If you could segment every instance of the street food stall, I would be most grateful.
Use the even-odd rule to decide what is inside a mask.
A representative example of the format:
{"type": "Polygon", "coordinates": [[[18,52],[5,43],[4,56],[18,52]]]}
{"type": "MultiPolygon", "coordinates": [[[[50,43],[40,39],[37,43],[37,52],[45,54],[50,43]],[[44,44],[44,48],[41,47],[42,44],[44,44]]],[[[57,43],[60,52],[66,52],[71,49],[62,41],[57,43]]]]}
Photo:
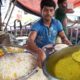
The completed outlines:
{"type": "MultiPolygon", "coordinates": [[[[29,38],[24,36],[19,36],[15,38],[14,36],[12,37],[11,34],[7,34],[3,32],[4,33],[0,35],[1,36],[6,34],[7,36],[0,38],[2,39],[0,43],[0,80],[79,80],[80,78],[80,70],[79,72],[80,66],[80,46],[76,45],[77,46],[70,46],[63,44],[58,44],[52,45],[54,44],[47,45],[42,48],[49,57],[46,58],[42,65],[42,68],[39,68],[36,63],[37,63],[37,56],[34,56],[33,53],[28,50],[25,49],[22,45],[27,42],[25,40],[29,38]],[[9,42],[9,43],[2,44],[3,43],[4,43],[3,39],[6,40],[6,38],[8,35],[11,36],[11,38],[9,37],[10,42],[5,40],[5,42],[9,42]],[[22,40],[22,39],[24,40],[23,43],[18,42],[22,40]],[[11,43],[9,46],[8,44],[11,43]],[[12,45],[12,41],[13,43],[12,45]]],[[[36,15],[40,17],[41,17],[40,13],[40,9],[39,5],[41,0],[12,0],[12,1],[14,4],[15,7],[16,5],[21,8],[28,12],[36,15]],[[36,1],[36,6],[35,4],[36,1]]],[[[72,0],[68,0],[71,4],[72,2],[74,7],[80,6],[80,1],[72,0]]],[[[73,27],[74,28],[70,28],[71,31],[70,40],[72,40],[74,29],[78,32],[79,30],[78,26],[77,28],[73,27]]],[[[76,35],[76,40],[77,38],[77,36],[80,34],[77,34],[76,35]]],[[[57,2],[57,0],[54,1],[57,2]]]]}
{"type": "MultiPolygon", "coordinates": [[[[12,46],[14,45],[9,46],[11,45],[6,46],[4,45],[0,45],[0,79],[3,80],[34,80],[32,79],[37,80],[48,80],[48,76],[47,76],[43,73],[43,69],[39,68],[36,63],[37,63],[37,56],[35,56],[32,54],[33,53],[20,46],[16,45],[12,46]]],[[[59,51],[60,50],[69,46],[65,45],[65,44],[59,44],[54,46],[51,44],[49,45],[44,46],[43,50],[47,53],[49,53],[49,55],[55,51],[59,51]],[[62,47],[60,46],[62,45],[62,47]],[[54,49],[55,47],[55,50],[54,49]]]]}

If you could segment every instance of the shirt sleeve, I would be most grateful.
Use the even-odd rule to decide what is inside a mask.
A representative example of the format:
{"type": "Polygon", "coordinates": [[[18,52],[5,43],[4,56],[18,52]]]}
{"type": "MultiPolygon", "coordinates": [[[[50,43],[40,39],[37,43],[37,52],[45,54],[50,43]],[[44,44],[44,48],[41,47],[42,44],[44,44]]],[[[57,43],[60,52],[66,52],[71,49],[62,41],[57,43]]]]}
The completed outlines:
{"type": "Polygon", "coordinates": [[[59,32],[63,31],[63,27],[60,21],[57,21],[57,28],[58,32],[59,32]]]}
{"type": "Polygon", "coordinates": [[[31,28],[31,31],[34,31],[38,32],[40,27],[39,28],[39,24],[38,23],[34,23],[31,28]]]}

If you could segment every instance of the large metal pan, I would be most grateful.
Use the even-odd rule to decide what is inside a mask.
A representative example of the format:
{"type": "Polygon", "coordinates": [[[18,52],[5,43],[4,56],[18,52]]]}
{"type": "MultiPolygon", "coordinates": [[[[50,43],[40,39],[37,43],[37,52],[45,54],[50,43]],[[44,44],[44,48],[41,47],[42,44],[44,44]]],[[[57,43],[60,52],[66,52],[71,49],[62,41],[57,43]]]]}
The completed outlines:
{"type": "Polygon", "coordinates": [[[80,50],[80,45],[76,45],[74,46],[68,47],[63,49],[59,51],[54,52],[54,54],[51,54],[44,62],[43,66],[43,70],[44,74],[48,77],[49,80],[61,80],[59,79],[58,79],[50,74],[52,74],[52,67],[55,67],[52,65],[55,65],[57,61],[64,57],[69,55],[72,54],[72,53],[77,51],[80,50]]]}
{"type": "MultiPolygon", "coordinates": [[[[4,79],[4,75],[2,75],[2,71],[4,71],[6,67],[7,68],[7,66],[9,66],[8,70],[10,72],[11,67],[16,66],[17,65],[10,66],[6,64],[8,63],[8,60],[10,62],[10,65],[11,65],[11,63],[14,64],[15,62],[20,63],[21,62],[21,66],[23,65],[23,66],[26,66],[26,68],[28,68],[28,66],[26,66],[25,64],[29,64],[31,62],[31,64],[29,65],[29,68],[30,68],[29,71],[27,73],[25,73],[25,70],[24,73],[26,74],[19,77],[18,76],[15,78],[15,80],[27,80],[30,76],[32,76],[34,73],[36,73],[38,70],[37,71],[36,58],[29,51],[26,50],[25,52],[25,49],[20,46],[16,46],[16,45],[15,46],[3,46],[3,45],[0,45],[0,66],[2,66],[3,67],[2,70],[1,67],[0,67],[1,70],[0,71],[1,73],[0,73],[0,80],[3,80],[4,79]],[[1,65],[2,62],[5,62],[5,68],[3,63],[3,66],[1,65]],[[22,61],[22,60],[26,60],[27,61],[27,63],[24,64],[24,61],[22,61]],[[25,56],[25,59],[21,57],[24,54],[24,56],[23,57],[25,56]],[[17,62],[17,60],[20,60],[20,62],[17,62]],[[29,60],[28,62],[27,60],[29,60]],[[3,52],[1,53],[1,52],[3,52]],[[29,62],[29,61],[31,61],[29,62]],[[20,55],[21,55],[21,56],[20,55]],[[20,56],[20,57],[19,56],[20,56]],[[15,60],[16,59],[16,60],[15,60]],[[20,59],[21,59],[21,60],[20,59]],[[21,61],[22,61],[22,62],[21,61]],[[13,62],[13,63],[12,63],[13,62]],[[30,67],[31,67],[31,68],[30,67]]],[[[14,72],[15,69],[17,69],[14,67],[14,70],[12,71],[11,72],[14,72]]],[[[11,78],[12,78],[12,80],[14,79],[10,76],[10,78],[9,78],[11,80],[11,78]]],[[[7,80],[7,78],[5,78],[5,80],[7,80]]],[[[19,68],[19,69],[22,68],[22,67],[19,68]]],[[[19,66],[20,66],[20,65],[19,66]]],[[[6,70],[7,71],[7,70],[6,70]]],[[[16,72],[16,71],[15,71],[16,72]]],[[[7,73],[7,72],[6,72],[7,73]]]]}

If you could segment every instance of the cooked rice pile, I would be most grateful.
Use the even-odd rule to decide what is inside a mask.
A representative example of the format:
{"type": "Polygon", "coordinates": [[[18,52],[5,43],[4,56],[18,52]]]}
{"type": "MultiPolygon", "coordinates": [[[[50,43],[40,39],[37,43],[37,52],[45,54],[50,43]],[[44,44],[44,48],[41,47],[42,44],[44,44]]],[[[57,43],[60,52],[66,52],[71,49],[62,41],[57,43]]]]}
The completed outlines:
{"type": "Polygon", "coordinates": [[[54,48],[57,52],[58,51],[67,47],[69,46],[65,44],[57,44],[57,46],[56,44],[54,48]]]}
{"type": "Polygon", "coordinates": [[[0,80],[14,80],[22,76],[24,76],[24,75],[29,73],[34,67],[35,63],[36,63],[34,58],[31,54],[25,53],[21,54],[17,54],[4,56],[0,58],[0,80]]]}

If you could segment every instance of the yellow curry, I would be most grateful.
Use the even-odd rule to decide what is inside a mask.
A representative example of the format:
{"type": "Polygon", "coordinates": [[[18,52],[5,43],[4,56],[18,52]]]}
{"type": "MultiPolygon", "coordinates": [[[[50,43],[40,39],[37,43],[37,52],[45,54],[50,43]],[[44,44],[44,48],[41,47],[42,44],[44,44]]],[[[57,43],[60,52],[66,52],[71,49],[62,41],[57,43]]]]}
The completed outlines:
{"type": "Polygon", "coordinates": [[[78,51],[74,53],[73,54],[63,58],[58,61],[57,62],[52,70],[53,73],[51,74],[60,80],[80,80],[80,62],[79,64],[80,60],[80,51],[78,51]]]}

